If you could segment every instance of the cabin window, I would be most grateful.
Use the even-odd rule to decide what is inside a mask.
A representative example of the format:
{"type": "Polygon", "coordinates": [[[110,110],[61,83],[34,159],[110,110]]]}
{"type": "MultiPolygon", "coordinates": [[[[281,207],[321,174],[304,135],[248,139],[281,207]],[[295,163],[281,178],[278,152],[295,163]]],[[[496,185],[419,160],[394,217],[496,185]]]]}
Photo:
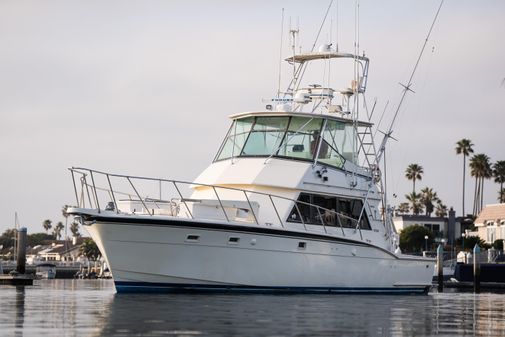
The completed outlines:
{"type": "Polygon", "coordinates": [[[222,146],[219,154],[217,160],[225,159],[227,158],[239,156],[241,152],[250,130],[253,124],[254,119],[255,118],[251,117],[246,118],[234,121],[222,146]]]}
{"type": "Polygon", "coordinates": [[[285,132],[289,121],[289,117],[257,117],[253,128],[243,148],[241,155],[247,156],[270,155],[276,153],[285,135],[285,132]]]}
{"type": "Polygon", "coordinates": [[[366,230],[371,230],[369,219],[366,212],[363,208],[363,202],[359,199],[354,199],[305,193],[301,193],[296,204],[291,211],[287,221],[301,223],[302,221],[307,224],[311,224],[349,228],[356,228],[358,224],[358,220],[361,214],[360,228],[366,230]]]}
{"type": "Polygon", "coordinates": [[[339,167],[343,167],[345,160],[343,156],[339,152],[339,145],[343,146],[340,135],[345,132],[345,127],[344,123],[328,120],[325,128],[322,135],[322,142],[320,150],[318,156],[318,161],[333,166],[339,167]]]}
{"type": "Polygon", "coordinates": [[[198,235],[187,235],[186,241],[190,241],[194,242],[199,241],[200,236],[198,235]]]}
{"type": "Polygon", "coordinates": [[[234,157],[267,157],[272,156],[299,160],[314,161],[316,154],[320,162],[330,166],[342,168],[346,160],[355,161],[355,140],[354,126],[348,123],[327,119],[314,117],[300,116],[259,116],[255,117],[246,117],[234,120],[222,145],[214,161],[223,160],[234,157]]]}
{"type": "Polygon", "coordinates": [[[288,157],[312,160],[318,150],[319,138],[323,119],[318,118],[292,117],[285,137],[277,153],[278,156],[288,157]]]}
{"type": "Polygon", "coordinates": [[[299,242],[298,244],[298,248],[301,249],[305,249],[306,247],[306,242],[299,242]]]}

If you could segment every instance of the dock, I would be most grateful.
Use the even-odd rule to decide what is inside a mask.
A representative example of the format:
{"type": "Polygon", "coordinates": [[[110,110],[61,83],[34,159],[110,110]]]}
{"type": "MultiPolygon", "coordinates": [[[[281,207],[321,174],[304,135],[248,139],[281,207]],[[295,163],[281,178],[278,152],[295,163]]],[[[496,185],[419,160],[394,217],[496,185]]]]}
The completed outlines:
{"type": "Polygon", "coordinates": [[[0,285],[11,285],[18,286],[33,285],[33,281],[34,279],[31,275],[23,274],[21,275],[0,275],[0,285]]]}

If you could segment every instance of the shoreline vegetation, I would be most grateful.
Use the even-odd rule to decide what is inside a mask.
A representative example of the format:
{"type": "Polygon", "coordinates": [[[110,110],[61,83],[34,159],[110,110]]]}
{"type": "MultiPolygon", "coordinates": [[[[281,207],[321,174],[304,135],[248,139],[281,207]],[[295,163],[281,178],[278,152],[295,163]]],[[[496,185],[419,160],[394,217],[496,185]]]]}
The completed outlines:
{"type": "MultiPolygon", "coordinates": [[[[474,152],[473,148],[474,144],[468,139],[462,139],[456,143],[455,151],[457,155],[463,155],[463,161],[462,206],[461,215],[475,217],[479,214],[483,207],[484,182],[493,178],[495,183],[499,184],[498,196],[497,199],[499,203],[505,203],[505,191],[503,187],[505,180],[505,160],[499,160],[492,164],[490,157],[483,153],[476,154],[471,157],[468,164],[471,176],[475,178],[473,201],[473,209],[471,214],[466,214],[465,209],[465,197],[466,181],[467,157],[474,152]]],[[[407,166],[405,173],[405,177],[413,182],[413,188],[411,193],[405,195],[406,200],[395,207],[395,211],[401,214],[410,214],[419,215],[424,211],[426,216],[430,216],[434,211],[436,216],[443,217],[447,216],[447,207],[438,196],[436,191],[431,187],[424,187],[418,194],[416,191],[416,181],[421,181],[424,173],[423,167],[417,163],[412,163],[407,166]]]]}

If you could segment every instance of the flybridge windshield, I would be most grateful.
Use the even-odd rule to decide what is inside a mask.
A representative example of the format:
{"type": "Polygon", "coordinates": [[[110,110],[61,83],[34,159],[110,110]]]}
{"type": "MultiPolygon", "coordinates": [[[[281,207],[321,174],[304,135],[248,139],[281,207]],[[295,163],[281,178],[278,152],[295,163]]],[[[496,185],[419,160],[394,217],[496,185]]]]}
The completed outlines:
{"type": "Polygon", "coordinates": [[[215,160],[217,161],[235,157],[269,157],[269,156],[311,161],[315,160],[336,167],[342,167],[347,159],[355,163],[355,138],[353,126],[342,122],[316,117],[294,116],[252,116],[234,120],[215,160]]]}

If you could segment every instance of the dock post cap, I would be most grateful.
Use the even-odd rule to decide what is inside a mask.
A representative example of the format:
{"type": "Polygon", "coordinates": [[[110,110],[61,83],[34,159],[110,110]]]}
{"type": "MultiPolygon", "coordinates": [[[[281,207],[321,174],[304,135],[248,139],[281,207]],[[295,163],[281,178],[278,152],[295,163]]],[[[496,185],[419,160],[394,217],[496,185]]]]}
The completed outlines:
{"type": "Polygon", "coordinates": [[[480,248],[478,244],[475,244],[474,248],[473,249],[474,254],[476,253],[480,253],[480,248]]]}
{"type": "Polygon", "coordinates": [[[443,252],[443,246],[444,245],[440,244],[439,245],[437,248],[437,253],[443,252]]]}

